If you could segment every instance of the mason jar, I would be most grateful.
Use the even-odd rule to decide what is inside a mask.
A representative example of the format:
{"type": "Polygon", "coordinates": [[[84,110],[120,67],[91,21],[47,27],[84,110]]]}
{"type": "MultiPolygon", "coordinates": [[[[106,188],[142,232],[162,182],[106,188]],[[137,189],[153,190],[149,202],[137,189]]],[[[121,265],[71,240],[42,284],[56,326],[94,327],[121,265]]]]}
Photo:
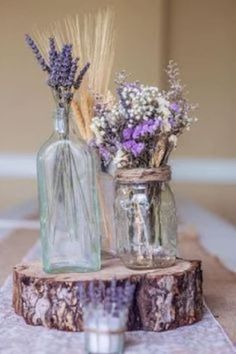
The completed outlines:
{"type": "Polygon", "coordinates": [[[118,255],[126,266],[133,269],[147,269],[162,268],[171,266],[175,263],[176,257],[177,224],[176,213],[176,207],[174,197],[168,182],[170,178],[170,168],[167,166],[151,169],[122,169],[117,171],[116,178],[115,192],[116,194],[114,207],[115,213],[116,238],[118,255]]]}

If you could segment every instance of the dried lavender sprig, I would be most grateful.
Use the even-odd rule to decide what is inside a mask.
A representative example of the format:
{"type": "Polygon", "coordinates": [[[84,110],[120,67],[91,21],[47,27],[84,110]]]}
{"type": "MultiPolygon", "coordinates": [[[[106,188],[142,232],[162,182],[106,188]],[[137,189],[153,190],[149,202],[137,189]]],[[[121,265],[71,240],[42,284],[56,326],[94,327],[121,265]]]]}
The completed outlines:
{"type": "Polygon", "coordinates": [[[110,288],[110,292],[111,302],[116,302],[117,292],[116,293],[117,287],[117,283],[115,278],[113,278],[111,284],[110,288]]]}
{"type": "Polygon", "coordinates": [[[70,70],[67,81],[68,88],[69,87],[71,88],[73,85],[75,76],[77,71],[79,58],[75,58],[72,62],[70,70]]]}
{"type": "Polygon", "coordinates": [[[50,68],[47,64],[46,60],[45,60],[40,52],[40,51],[33,39],[27,34],[26,33],[25,38],[26,42],[28,45],[32,50],[35,56],[43,71],[50,73],[50,68]]]}
{"type": "Polygon", "coordinates": [[[124,288],[124,299],[127,305],[129,305],[132,300],[135,288],[134,284],[131,284],[130,281],[127,281],[124,288]]]}
{"type": "Polygon", "coordinates": [[[106,288],[106,290],[104,300],[104,308],[105,312],[110,313],[111,313],[112,308],[111,295],[111,288],[110,287],[106,288]]]}
{"type": "Polygon", "coordinates": [[[58,56],[58,52],[57,52],[55,40],[53,37],[50,37],[49,40],[49,63],[50,67],[53,67],[58,56]]]}
{"type": "Polygon", "coordinates": [[[79,300],[82,306],[84,306],[86,304],[87,300],[86,292],[85,290],[84,283],[79,283],[78,286],[78,294],[79,300]]]}
{"type": "Polygon", "coordinates": [[[74,83],[74,88],[77,89],[79,88],[81,84],[84,77],[84,76],[89,68],[90,67],[90,63],[88,62],[80,71],[80,72],[77,78],[74,83]]]}
{"type": "Polygon", "coordinates": [[[96,290],[94,282],[90,282],[89,284],[88,291],[90,302],[94,305],[96,305],[96,294],[95,292],[96,290]]]}
{"type": "Polygon", "coordinates": [[[62,59],[60,53],[59,53],[57,57],[55,59],[52,68],[51,66],[51,71],[48,80],[48,85],[51,87],[55,89],[59,86],[60,74],[60,70],[62,59]]]}
{"type": "Polygon", "coordinates": [[[76,73],[78,69],[78,64],[79,58],[73,58],[72,51],[72,44],[64,44],[61,50],[57,50],[55,40],[53,37],[49,38],[49,65],[41,54],[37,46],[33,40],[29,35],[26,35],[26,41],[32,50],[44,71],[47,71],[49,75],[47,83],[52,89],[53,95],[58,105],[67,109],[68,110],[75,91],[79,88],[84,77],[89,67],[89,63],[86,64],[79,73],[76,78],[76,73]]]}
{"type": "Polygon", "coordinates": [[[72,45],[70,44],[66,44],[63,49],[65,50],[63,51],[62,49],[62,57],[61,76],[61,85],[64,87],[68,87],[68,78],[70,74],[71,70],[72,62],[72,45]]]}
{"type": "Polygon", "coordinates": [[[72,61],[72,46],[67,44],[65,44],[62,49],[58,54],[54,62],[51,67],[51,73],[49,77],[48,84],[52,87],[56,89],[59,87],[63,87],[65,88],[68,86],[67,81],[71,69],[72,61]]]}
{"type": "Polygon", "coordinates": [[[96,297],[97,303],[101,303],[104,297],[105,293],[105,286],[104,282],[103,282],[100,280],[97,287],[96,297]]]}
{"type": "Polygon", "coordinates": [[[124,289],[120,286],[118,287],[117,288],[117,304],[116,309],[118,313],[123,307],[124,305],[124,289]]]}
{"type": "Polygon", "coordinates": [[[132,299],[135,286],[128,281],[122,286],[117,284],[117,280],[113,279],[110,286],[106,287],[104,282],[100,281],[97,285],[93,280],[89,285],[87,291],[84,286],[80,285],[78,291],[79,300],[83,306],[88,305],[92,306],[96,310],[97,306],[102,307],[105,312],[114,315],[118,315],[120,311],[128,309],[132,299]]]}

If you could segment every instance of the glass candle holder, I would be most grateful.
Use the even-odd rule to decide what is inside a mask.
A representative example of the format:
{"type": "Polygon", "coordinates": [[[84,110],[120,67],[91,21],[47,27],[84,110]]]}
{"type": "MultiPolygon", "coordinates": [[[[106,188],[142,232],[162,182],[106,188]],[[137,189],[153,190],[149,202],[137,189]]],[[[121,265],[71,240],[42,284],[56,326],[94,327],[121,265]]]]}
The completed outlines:
{"type": "Polygon", "coordinates": [[[116,316],[109,314],[104,313],[102,310],[92,310],[85,314],[84,319],[85,343],[85,347],[86,353],[91,354],[122,354],[124,350],[125,332],[125,327],[127,319],[127,312],[123,310],[116,316]]]}

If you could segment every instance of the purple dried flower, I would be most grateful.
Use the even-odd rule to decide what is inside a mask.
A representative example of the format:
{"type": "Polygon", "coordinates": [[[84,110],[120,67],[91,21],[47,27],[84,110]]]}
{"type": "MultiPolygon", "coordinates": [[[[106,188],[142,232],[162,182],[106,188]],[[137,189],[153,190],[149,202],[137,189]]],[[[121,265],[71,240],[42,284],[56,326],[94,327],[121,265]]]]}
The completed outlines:
{"type": "Polygon", "coordinates": [[[152,134],[151,135],[156,133],[157,129],[159,128],[161,124],[160,125],[161,121],[158,119],[152,119],[148,121],[148,133],[152,134]]]}
{"type": "Polygon", "coordinates": [[[118,287],[117,288],[117,311],[120,311],[124,305],[125,304],[124,297],[125,296],[124,292],[124,288],[120,286],[118,287]]]}
{"type": "Polygon", "coordinates": [[[91,63],[87,63],[81,70],[77,78],[74,83],[74,88],[77,89],[79,88],[84,77],[84,76],[89,68],[90,64],[91,63]]]}
{"type": "MultiPolygon", "coordinates": [[[[68,80],[70,76],[72,64],[72,45],[66,44],[62,47],[62,51],[57,54],[57,56],[55,56],[51,66],[51,74],[49,77],[48,83],[50,86],[55,88],[60,86],[63,87],[68,88],[66,87],[71,87],[72,85],[70,86],[68,80]]],[[[73,84],[73,80],[72,83],[73,84]]]]}
{"type": "Polygon", "coordinates": [[[94,282],[90,282],[89,284],[88,291],[89,299],[94,305],[96,301],[95,285],[94,282]]]}
{"type": "Polygon", "coordinates": [[[109,160],[111,156],[109,151],[102,145],[99,145],[99,152],[105,161],[108,161],[109,160]]]}
{"type": "Polygon", "coordinates": [[[70,44],[66,44],[63,48],[61,54],[62,58],[61,69],[60,67],[61,79],[61,83],[60,81],[61,86],[66,87],[68,86],[68,79],[71,71],[72,61],[72,45],[70,44]]]}
{"type": "Polygon", "coordinates": [[[135,286],[129,283],[131,282],[125,282],[122,286],[118,286],[117,282],[114,278],[109,286],[107,288],[105,284],[102,280],[97,284],[93,281],[89,283],[87,291],[82,283],[79,284],[78,293],[80,304],[81,302],[83,306],[89,304],[95,309],[99,306],[100,307],[102,306],[105,312],[109,314],[112,313],[112,315],[119,315],[119,311],[121,311],[128,308],[132,299],[135,286]]]}
{"type": "Polygon", "coordinates": [[[134,130],[133,128],[126,128],[124,129],[122,135],[123,133],[123,138],[126,140],[128,140],[132,137],[134,130]]]}
{"type": "Polygon", "coordinates": [[[82,82],[83,78],[89,67],[89,63],[84,66],[76,78],[76,73],[78,68],[78,64],[79,58],[73,58],[72,51],[72,44],[64,44],[61,50],[57,50],[55,40],[53,37],[49,38],[49,66],[46,61],[41,54],[37,46],[33,40],[29,35],[26,35],[26,41],[32,50],[36,57],[43,70],[48,72],[48,85],[52,88],[54,97],[58,102],[59,106],[64,107],[68,107],[73,97],[74,92],[78,89],[82,82]]]}
{"type": "Polygon", "coordinates": [[[86,294],[85,290],[84,283],[79,283],[78,288],[79,301],[82,306],[84,306],[87,300],[86,294]]]}
{"type": "Polygon", "coordinates": [[[142,125],[141,134],[141,136],[143,136],[148,133],[150,132],[150,126],[148,121],[146,123],[145,121],[142,125]]]}
{"type": "Polygon", "coordinates": [[[135,142],[136,141],[130,140],[128,141],[127,141],[122,144],[126,151],[131,151],[132,147],[135,142]]]}
{"type": "Polygon", "coordinates": [[[153,129],[157,130],[160,126],[161,124],[161,118],[156,118],[154,121],[153,125],[153,129]]]}
{"type": "Polygon", "coordinates": [[[117,93],[120,99],[120,102],[121,104],[124,108],[126,112],[127,114],[130,107],[130,102],[128,100],[124,99],[123,94],[123,87],[119,87],[117,90],[117,93]]]}
{"type": "Polygon", "coordinates": [[[55,40],[52,36],[50,39],[49,37],[49,63],[50,67],[53,67],[57,58],[58,54],[56,48],[55,40]]]}
{"type": "MultiPolygon", "coordinates": [[[[176,63],[170,62],[167,68],[167,73],[170,86],[168,91],[164,92],[155,87],[143,85],[139,83],[130,83],[126,82],[126,76],[122,72],[117,81],[118,85],[117,91],[118,97],[118,102],[105,105],[107,101],[100,101],[98,105],[95,105],[95,114],[92,126],[97,142],[97,148],[101,143],[110,153],[110,158],[109,163],[113,157],[115,166],[119,168],[153,167],[154,160],[153,155],[158,153],[156,146],[159,140],[165,135],[167,139],[172,135],[178,135],[183,132],[184,128],[188,128],[195,119],[189,115],[195,106],[189,104],[184,94],[184,88],[179,77],[179,71],[176,63]]],[[[105,156],[104,152],[100,150],[104,165],[105,156]]]]}
{"type": "Polygon", "coordinates": [[[143,124],[140,124],[136,126],[133,133],[132,138],[134,139],[138,139],[142,134],[142,130],[143,124]]]}
{"type": "Polygon", "coordinates": [[[129,305],[132,300],[135,288],[135,286],[128,281],[127,281],[125,285],[124,292],[124,298],[126,305],[129,305]]]}
{"type": "Polygon", "coordinates": [[[174,117],[172,116],[170,116],[168,120],[169,124],[170,124],[171,128],[175,128],[176,126],[176,121],[174,117]]]}
{"type": "Polygon", "coordinates": [[[116,301],[116,289],[117,283],[115,278],[113,278],[111,284],[110,291],[111,289],[111,301],[114,302],[116,301]]]}
{"type": "Polygon", "coordinates": [[[58,86],[60,86],[60,73],[62,62],[62,57],[60,52],[56,58],[55,58],[53,66],[51,66],[51,70],[48,81],[48,85],[53,88],[57,89],[58,86]]]}
{"type": "Polygon", "coordinates": [[[142,153],[145,147],[145,144],[143,142],[139,142],[139,143],[134,144],[133,149],[132,147],[131,151],[135,157],[136,157],[142,153]]]}
{"type": "Polygon", "coordinates": [[[111,295],[111,289],[109,286],[108,289],[107,287],[105,291],[104,304],[104,310],[108,313],[110,313],[112,308],[111,295]]]}
{"type": "Polygon", "coordinates": [[[137,142],[134,140],[130,140],[128,141],[127,141],[122,144],[125,150],[132,153],[135,157],[136,157],[141,154],[145,146],[146,145],[142,142],[137,142]]]}
{"type": "Polygon", "coordinates": [[[171,110],[172,110],[177,113],[180,111],[180,105],[177,103],[176,102],[172,102],[170,105],[171,110]]]}
{"type": "Polygon", "coordinates": [[[79,59],[77,58],[75,58],[72,62],[70,70],[67,81],[67,85],[70,87],[74,86],[73,85],[76,73],[77,72],[78,64],[79,59]]]}
{"type": "Polygon", "coordinates": [[[105,285],[103,281],[99,280],[98,286],[100,297],[100,301],[99,299],[100,303],[103,299],[105,295],[105,285]]]}
{"type": "Polygon", "coordinates": [[[132,137],[133,139],[137,139],[146,135],[147,134],[155,134],[157,130],[160,126],[160,121],[157,117],[156,119],[151,119],[142,123],[138,124],[135,128],[132,137]]]}
{"type": "Polygon", "coordinates": [[[50,73],[50,69],[45,60],[40,52],[40,51],[33,39],[27,34],[26,33],[25,38],[26,42],[28,45],[32,50],[35,56],[43,71],[48,71],[46,72],[50,73]]]}

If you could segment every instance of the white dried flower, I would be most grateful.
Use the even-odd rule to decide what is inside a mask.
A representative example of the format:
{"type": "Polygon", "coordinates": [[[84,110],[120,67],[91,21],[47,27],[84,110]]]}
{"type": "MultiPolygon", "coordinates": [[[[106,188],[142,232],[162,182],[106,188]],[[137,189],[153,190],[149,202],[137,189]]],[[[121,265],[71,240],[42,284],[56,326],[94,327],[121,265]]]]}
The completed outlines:
{"type": "Polygon", "coordinates": [[[173,144],[174,148],[175,146],[176,148],[178,139],[176,135],[172,134],[173,135],[170,135],[169,139],[168,137],[169,142],[173,144]]]}
{"type": "Polygon", "coordinates": [[[90,127],[91,127],[92,132],[94,133],[97,144],[102,144],[103,142],[103,138],[101,132],[98,128],[96,124],[92,123],[90,127]]]}
{"type": "Polygon", "coordinates": [[[121,149],[118,149],[113,160],[114,164],[119,168],[121,168],[121,167],[126,165],[128,163],[129,159],[128,155],[126,154],[128,153],[121,149]]]}

